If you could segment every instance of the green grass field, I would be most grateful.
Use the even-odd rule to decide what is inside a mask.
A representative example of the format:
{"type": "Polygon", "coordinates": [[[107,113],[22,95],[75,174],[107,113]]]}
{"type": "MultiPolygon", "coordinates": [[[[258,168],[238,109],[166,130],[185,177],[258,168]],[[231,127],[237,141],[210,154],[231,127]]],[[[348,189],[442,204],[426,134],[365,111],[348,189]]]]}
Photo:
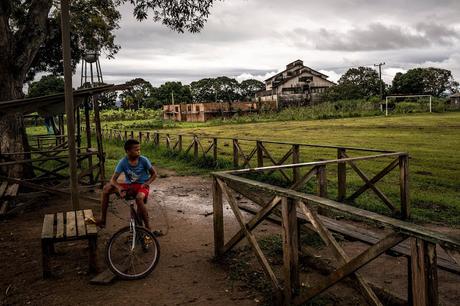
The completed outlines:
{"type": "MultiPolygon", "coordinates": [[[[301,121],[276,122],[193,128],[179,128],[164,130],[172,134],[183,133],[192,133],[231,137],[254,138],[314,144],[325,144],[372,148],[407,152],[411,155],[410,166],[410,185],[414,219],[420,221],[429,221],[460,225],[460,112],[439,114],[422,114],[385,117],[368,117],[341,119],[301,121]]],[[[303,149],[302,161],[310,161],[327,158],[335,158],[335,151],[303,149]]],[[[397,171],[393,171],[393,176],[379,183],[383,191],[387,191],[391,198],[396,199],[399,191],[397,184],[397,171]]],[[[363,207],[385,213],[384,205],[376,204],[375,198],[369,190],[358,204],[363,207]]],[[[384,162],[363,163],[362,167],[372,177],[390,161],[384,162]]],[[[350,172],[349,184],[358,188],[362,181],[350,172]]],[[[273,146],[270,150],[280,157],[287,150],[273,146]]]]}
{"type": "MultiPolygon", "coordinates": [[[[395,115],[390,117],[364,117],[341,119],[252,123],[214,126],[192,127],[188,124],[183,125],[179,123],[176,128],[161,130],[172,135],[183,133],[194,133],[211,136],[248,138],[314,144],[324,144],[359,147],[408,152],[410,156],[410,180],[412,211],[413,220],[419,222],[432,222],[446,224],[456,227],[460,226],[460,160],[458,154],[460,147],[460,112],[449,112],[440,114],[395,115]]],[[[143,153],[161,167],[174,169],[183,174],[205,174],[216,169],[200,168],[201,164],[184,161],[182,156],[171,155],[163,150],[156,150],[150,145],[144,144],[143,153]]],[[[376,185],[398,205],[399,193],[398,177],[399,173],[396,169],[376,185]]],[[[388,214],[388,210],[370,190],[355,201],[358,206],[381,213],[388,214]]],[[[323,159],[331,159],[336,157],[336,150],[315,149],[301,148],[301,161],[305,162],[323,159]]],[[[107,173],[111,172],[117,161],[124,154],[121,143],[113,142],[106,142],[105,147],[107,154],[107,173]]],[[[370,178],[376,174],[392,160],[390,159],[358,163],[370,178]]],[[[221,167],[228,167],[231,163],[231,140],[219,144],[219,159],[224,162],[221,167]]],[[[348,167],[347,172],[348,195],[360,187],[364,182],[348,167]]],[[[328,190],[332,199],[336,194],[336,167],[328,167],[328,190]]],[[[287,151],[288,147],[277,145],[266,145],[270,152],[278,159],[287,151]]],[[[252,148],[250,142],[240,142],[247,155],[252,148]]],[[[350,152],[353,157],[363,153],[350,152]]],[[[184,148],[190,139],[184,138],[184,148]]],[[[308,186],[307,191],[314,191],[313,186],[308,186]]],[[[204,140],[203,146],[210,145],[204,140]]]]}

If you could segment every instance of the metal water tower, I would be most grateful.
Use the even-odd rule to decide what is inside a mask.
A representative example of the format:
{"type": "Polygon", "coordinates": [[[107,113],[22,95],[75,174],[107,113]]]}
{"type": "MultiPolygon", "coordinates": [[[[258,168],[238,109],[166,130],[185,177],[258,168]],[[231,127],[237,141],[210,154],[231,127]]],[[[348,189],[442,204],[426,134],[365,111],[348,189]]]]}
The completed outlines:
{"type": "Polygon", "coordinates": [[[81,76],[81,87],[94,87],[99,85],[103,83],[103,78],[99,58],[99,51],[93,50],[87,51],[82,59],[81,76]]]}

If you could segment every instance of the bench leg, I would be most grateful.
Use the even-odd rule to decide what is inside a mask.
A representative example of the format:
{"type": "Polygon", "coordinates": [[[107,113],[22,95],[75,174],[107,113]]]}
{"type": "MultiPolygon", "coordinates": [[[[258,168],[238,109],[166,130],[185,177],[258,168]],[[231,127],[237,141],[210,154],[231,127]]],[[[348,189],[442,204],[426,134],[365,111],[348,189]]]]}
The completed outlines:
{"type": "Polygon", "coordinates": [[[88,239],[89,251],[89,273],[97,273],[97,237],[92,237],[88,239]]]}
{"type": "Polygon", "coordinates": [[[50,264],[50,244],[48,241],[42,240],[42,264],[43,274],[43,278],[47,278],[51,277],[50,264]]]}

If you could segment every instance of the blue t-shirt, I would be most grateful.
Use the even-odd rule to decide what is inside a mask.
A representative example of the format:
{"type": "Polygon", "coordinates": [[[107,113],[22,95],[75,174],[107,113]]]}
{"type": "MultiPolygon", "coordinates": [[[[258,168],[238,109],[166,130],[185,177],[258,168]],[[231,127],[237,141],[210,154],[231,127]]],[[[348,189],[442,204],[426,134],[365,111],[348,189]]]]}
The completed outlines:
{"type": "Polygon", "coordinates": [[[144,157],[145,156],[140,156],[136,166],[132,166],[129,162],[127,157],[122,158],[116,167],[115,172],[118,173],[125,173],[125,183],[129,184],[134,183],[138,183],[143,184],[149,179],[150,175],[149,171],[152,167],[152,165],[148,158],[144,157]]]}

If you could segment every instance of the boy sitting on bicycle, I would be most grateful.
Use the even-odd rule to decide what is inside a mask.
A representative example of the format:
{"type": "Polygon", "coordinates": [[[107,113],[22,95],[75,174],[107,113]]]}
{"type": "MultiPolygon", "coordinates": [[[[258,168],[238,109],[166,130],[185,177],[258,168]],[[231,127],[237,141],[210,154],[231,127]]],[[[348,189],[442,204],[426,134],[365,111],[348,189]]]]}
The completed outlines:
{"type": "Polygon", "coordinates": [[[148,214],[145,204],[149,194],[149,185],[157,178],[157,173],[148,158],[140,154],[140,143],[136,140],[130,139],[125,142],[124,147],[126,156],[120,160],[109,182],[104,186],[101,199],[102,211],[101,219],[95,223],[100,227],[105,227],[106,223],[106,219],[109,202],[109,196],[114,193],[118,193],[121,198],[124,198],[126,195],[135,196],[137,210],[144,222],[144,226],[151,232],[148,214]],[[117,180],[122,172],[125,176],[125,183],[118,183],[117,180]]]}

